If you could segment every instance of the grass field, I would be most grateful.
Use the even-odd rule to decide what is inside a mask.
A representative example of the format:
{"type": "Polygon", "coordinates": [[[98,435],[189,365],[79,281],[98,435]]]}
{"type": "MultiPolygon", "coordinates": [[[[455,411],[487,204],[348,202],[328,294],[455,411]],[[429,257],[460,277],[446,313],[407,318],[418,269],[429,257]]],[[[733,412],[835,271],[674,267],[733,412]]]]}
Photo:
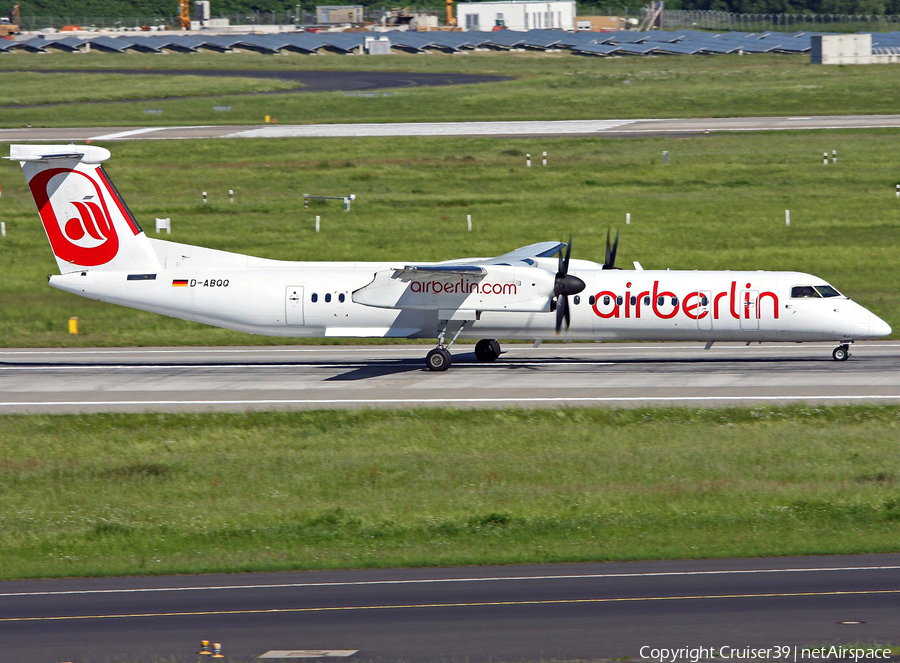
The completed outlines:
{"type": "MultiPolygon", "coordinates": [[[[110,126],[196,124],[259,124],[267,114],[284,123],[490,120],[542,120],[620,118],[893,113],[900,72],[895,65],[828,67],[810,65],[808,55],[771,55],[688,57],[588,58],[565,53],[489,53],[406,55],[371,57],[332,55],[308,56],[268,56],[252,53],[230,54],[15,54],[0,55],[0,88],[12,102],[20,91],[30,99],[43,94],[49,102],[73,87],[32,73],[23,87],[12,70],[97,69],[130,68],[205,69],[377,70],[495,74],[516,77],[514,81],[471,86],[398,89],[378,98],[346,97],[343,92],[230,96],[225,79],[214,79],[222,85],[215,98],[152,102],[162,115],[146,115],[147,102],[70,105],[63,114],[56,108],[4,108],[0,114],[0,127],[45,126],[110,126]],[[232,105],[229,113],[213,113],[213,105],[232,105]]],[[[79,98],[106,99],[95,76],[86,86],[79,86],[79,98]]],[[[169,77],[170,84],[177,90],[179,77],[169,77]]]]}
{"type": "MultiPolygon", "coordinates": [[[[900,297],[895,284],[900,231],[898,199],[894,196],[896,157],[890,129],[852,132],[782,132],[754,136],[712,135],[689,139],[653,138],[634,140],[587,138],[529,139],[365,139],[162,141],[110,143],[109,172],[136,215],[152,236],[155,216],[172,218],[173,240],[274,258],[304,260],[432,260],[496,254],[530,243],[575,235],[574,256],[602,261],[607,228],[623,230],[619,264],[640,260],[645,268],[795,270],[815,273],[900,329],[900,297]],[[314,203],[309,211],[302,210],[302,193],[358,196],[350,213],[343,212],[338,201],[314,203]],[[525,168],[524,153],[548,150],[550,166],[525,168]],[[823,150],[838,150],[838,164],[821,165],[823,150]],[[314,233],[314,215],[322,215],[322,232],[314,233]],[[466,232],[466,214],[473,215],[474,232],[466,232]],[[792,226],[785,227],[784,210],[791,209],[792,226]],[[662,163],[662,150],[670,150],[671,164],[662,163]],[[209,191],[210,204],[202,205],[201,191],[209,191]],[[235,190],[235,203],[228,203],[227,189],[235,190]],[[625,213],[632,213],[632,225],[624,225],[625,213]]],[[[45,276],[57,269],[18,165],[5,161],[0,162],[0,212],[9,233],[0,243],[0,333],[6,346],[223,344],[270,343],[269,339],[220,330],[82,299],[47,287],[45,276]],[[68,317],[79,316],[83,333],[76,338],[65,333],[68,317]]]]}
{"type": "MultiPolygon", "coordinates": [[[[896,446],[900,407],[806,408],[730,410],[590,410],[469,412],[441,411],[0,417],[0,577],[73,575],[897,551],[900,546],[900,459],[896,446]]],[[[900,296],[895,285],[900,231],[894,130],[875,130],[633,139],[361,139],[110,142],[109,173],[151,236],[155,216],[172,217],[173,240],[274,258],[305,260],[432,260],[494,254],[537,241],[575,236],[574,257],[601,260],[608,227],[623,230],[618,263],[677,269],[793,269],[818,274],[900,330],[900,296]],[[349,215],[334,201],[302,210],[302,193],[358,196],[349,215]],[[525,169],[524,154],[549,151],[550,166],[525,169]],[[821,165],[825,151],[838,150],[838,164],[821,165]],[[315,214],[322,215],[322,233],[314,233],[315,214]],[[466,214],[473,215],[474,233],[466,232],[466,214]]],[[[97,67],[382,69],[507,74],[518,80],[489,86],[402,90],[377,99],[301,93],[247,95],[243,78],[171,83],[154,78],[140,96],[223,95],[153,103],[164,115],[145,115],[143,102],[0,109],[0,127],[258,122],[268,113],[283,122],[580,118],[894,112],[897,69],[884,67],[812,67],[798,56],[594,60],[559,54],[356,57],[91,55],[0,56],[0,95],[10,104],[9,80],[36,104],[60,101],[59,74],[12,73],[9,69],[97,67]],[[230,115],[211,115],[211,105],[233,105],[230,115]]],[[[0,242],[0,336],[5,347],[268,343],[272,341],[80,299],[47,287],[45,277],[57,269],[18,165],[0,160],[0,214],[8,233],[0,242]],[[68,317],[80,316],[82,334],[66,334],[68,317]]],[[[78,79],[80,100],[124,99],[135,92],[107,78],[78,79]]]]}
{"type": "Polygon", "coordinates": [[[453,411],[256,413],[199,415],[0,416],[0,547],[3,551],[2,577],[230,571],[838,553],[888,552],[900,547],[900,454],[895,443],[900,433],[900,407],[890,407],[527,411],[467,412],[453,411]]]}

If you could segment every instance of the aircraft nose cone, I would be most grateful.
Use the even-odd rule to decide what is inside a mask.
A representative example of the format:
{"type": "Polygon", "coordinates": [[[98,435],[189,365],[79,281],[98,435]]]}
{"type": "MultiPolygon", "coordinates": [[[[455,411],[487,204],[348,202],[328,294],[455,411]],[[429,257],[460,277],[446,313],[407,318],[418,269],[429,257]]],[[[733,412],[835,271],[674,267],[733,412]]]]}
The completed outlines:
{"type": "Polygon", "coordinates": [[[873,314],[871,317],[871,325],[872,335],[875,337],[884,337],[890,335],[892,331],[891,327],[883,320],[873,314]]]}

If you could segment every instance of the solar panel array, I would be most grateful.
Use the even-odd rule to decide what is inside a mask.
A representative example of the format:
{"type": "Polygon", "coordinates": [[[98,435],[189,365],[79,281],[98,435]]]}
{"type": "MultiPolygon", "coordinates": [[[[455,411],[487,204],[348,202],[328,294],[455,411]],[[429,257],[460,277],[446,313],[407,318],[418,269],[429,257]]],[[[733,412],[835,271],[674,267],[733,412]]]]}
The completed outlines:
{"type": "MultiPolygon", "coordinates": [[[[351,33],[307,32],[268,34],[192,35],[167,34],[47,38],[35,38],[19,41],[0,40],[0,53],[19,51],[41,53],[55,50],[73,52],[89,48],[109,52],[180,52],[249,50],[267,54],[288,53],[313,54],[322,52],[345,53],[360,52],[367,38],[387,37],[393,49],[411,53],[440,52],[458,52],[477,49],[506,50],[536,50],[543,51],[565,49],[577,54],[593,56],[720,54],[737,53],[805,53],[811,51],[811,37],[817,33],[747,33],[739,32],[715,33],[687,30],[672,32],[569,32],[545,29],[522,32],[507,30],[492,32],[355,32],[351,33]]],[[[872,33],[873,53],[895,53],[900,51],[900,32],[872,33]]]]}

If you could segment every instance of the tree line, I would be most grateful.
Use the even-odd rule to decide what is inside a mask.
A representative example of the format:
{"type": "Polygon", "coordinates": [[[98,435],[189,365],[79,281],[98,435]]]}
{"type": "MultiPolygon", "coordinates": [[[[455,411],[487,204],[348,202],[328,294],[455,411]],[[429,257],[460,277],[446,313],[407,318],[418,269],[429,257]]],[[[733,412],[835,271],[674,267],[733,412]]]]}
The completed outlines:
{"type": "MultiPolygon", "coordinates": [[[[752,14],[820,14],[883,15],[900,14],[900,0],[665,0],[668,9],[706,10],[752,14]]],[[[120,17],[174,17],[178,13],[177,0],[25,0],[19,2],[22,16],[120,17]]],[[[340,4],[332,0],[328,2],[311,0],[211,0],[212,16],[222,16],[263,12],[293,13],[299,3],[301,12],[314,13],[316,4],[340,4]]],[[[622,15],[639,16],[642,4],[632,5],[601,0],[594,2],[587,0],[578,4],[579,14],[622,15]]],[[[415,6],[443,14],[444,4],[443,0],[416,0],[415,6]]],[[[383,0],[359,0],[346,3],[375,7],[403,5],[402,1],[387,3],[383,0]]],[[[0,0],[0,17],[10,16],[15,0],[0,0]]]]}

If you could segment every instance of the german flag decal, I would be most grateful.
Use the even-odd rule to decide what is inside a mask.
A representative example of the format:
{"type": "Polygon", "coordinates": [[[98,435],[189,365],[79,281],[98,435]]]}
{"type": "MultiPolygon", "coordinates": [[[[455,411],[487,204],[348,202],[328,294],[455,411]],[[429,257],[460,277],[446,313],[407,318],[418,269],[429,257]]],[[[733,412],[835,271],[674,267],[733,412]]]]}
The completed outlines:
{"type": "Polygon", "coordinates": [[[175,287],[187,287],[188,285],[188,280],[186,279],[176,279],[172,281],[172,286],[175,287]]]}

